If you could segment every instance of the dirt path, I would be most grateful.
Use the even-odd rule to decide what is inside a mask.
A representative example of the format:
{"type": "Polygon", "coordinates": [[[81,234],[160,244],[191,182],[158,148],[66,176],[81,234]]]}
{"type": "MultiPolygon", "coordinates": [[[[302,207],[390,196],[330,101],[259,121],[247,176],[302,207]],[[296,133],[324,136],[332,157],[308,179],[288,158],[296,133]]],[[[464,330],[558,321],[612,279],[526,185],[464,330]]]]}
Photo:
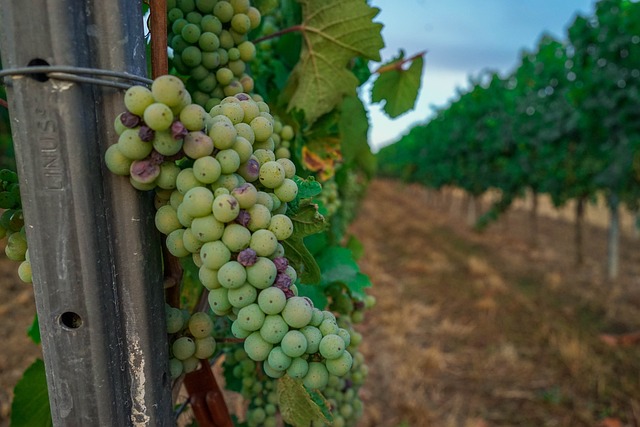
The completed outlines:
{"type": "Polygon", "coordinates": [[[378,305],[362,325],[370,375],[365,391],[367,407],[362,426],[595,426],[602,422],[624,422],[618,425],[636,426],[640,419],[639,347],[610,349],[597,338],[601,332],[639,329],[638,305],[620,303],[629,297],[629,288],[638,284],[636,242],[624,242],[621,280],[612,285],[602,279],[605,235],[603,229],[588,229],[589,256],[583,269],[577,272],[572,265],[572,226],[556,221],[540,221],[539,249],[532,250],[528,244],[527,214],[517,211],[482,235],[469,230],[462,217],[451,216],[448,208],[427,203],[435,198],[422,188],[385,181],[375,181],[351,230],[366,246],[361,268],[373,278],[378,305]]]}
{"type": "MultiPolygon", "coordinates": [[[[372,277],[378,304],[360,327],[365,337],[363,345],[370,374],[363,392],[366,408],[360,427],[600,426],[640,426],[640,345],[610,348],[597,338],[601,332],[622,332],[640,329],[640,253],[637,240],[622,241],[621,279],[609,284],[604,278],[605,236],[603,229],[592,228],[585,231],[587,260],[581,270],[573,268],[572,226],[557,220],[540,221],[539,248],[529,246],[528,213],[517,210],[482,234],[473,233],[466,225],[464,215],[454,215],[424,188],[380,180],[374,182],[351,230],[366,246],[361,268],[372,277]]],[[[39,351],[26,337],[23,331],[32,323],[33,301],[32,289],[18,281],[14,263],[0,259],[0,320],[0,340],[7,351],[0,352],[0,427],[6,426],[12,387],[39,351]]]]}

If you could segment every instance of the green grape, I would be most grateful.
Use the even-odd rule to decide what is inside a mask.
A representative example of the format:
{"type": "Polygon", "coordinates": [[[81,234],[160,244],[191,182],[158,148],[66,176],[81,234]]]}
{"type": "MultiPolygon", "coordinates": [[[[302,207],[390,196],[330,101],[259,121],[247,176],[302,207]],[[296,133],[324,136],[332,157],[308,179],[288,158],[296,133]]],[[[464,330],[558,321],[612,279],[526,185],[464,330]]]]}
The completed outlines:
{"type": "Polygon", "coordinates": [[[240,327],[236,321],[233,321],[231,325],[231,331],[233,336],[237,338],[242,339],[247,338],[252,332],[244,329],[240,327]]]}
{"type": "Polygon", "coordinates": [[[256,189],[251,183],[246,183],[242,185],[233,189],[230,194],[237,200],[241,209],[248,209],[255,205],[257,201],[257,195],[258,193],[256,189]]]}
{"type": "Polygon", "coordinates": [[[259,162],[261,166],[268,162],[275,162],[275,156],[273,152],[265,149],[259,148],[254,150],[254,155],[257,159],[259,162]]]}
{"type": "Polygon", "coordinates": [[[219,179],[222,173],[222,169],[220,163],[216,158],[209,156],[204,156],[196,159],[193,165],[193,171],[194,175],[199,181],[204,183],[209,184],[213,183],[219,179]]]}
{"type": "Polygon", "coordinates": [[[239,160],[240,164],[247,162],[251,157],[253,152],[253,148],[250,142],[246,139],[240,136],[237,136],[234,144],[231,149],[237,153],[239,160]]]}
{"type": "Polygon", "coordinates": [[[213,10],[215,16],[218,17],[221,22],[224,23],[230,22],[234,14],[233,6],[229,2],[225,1],[218,1],[213,10]]]}
{"type": "Polygon", "coordinates": [[[191,227],[185,229],[185,231],[183,234],[183,243],[185,248],[192,254],[198,254],[202,246],[203,242],[197,239],[193,233],[191,227]]]}
{"type": "Polygon", "coordinates": [[[289,159],[287,158],[280,158],[276,161],[284,168],[285,172],[285,178],[291,179],[295,176],[296,170],[295,164],[289,159]]]}
{"type": "Polygon", "coordinates": [[[129,171],[131,166],[132,160],[128,157],[123,154],[119,149],[118,144],[110,145],[105,152],[105,163],[108,169],[113,173],[117,175],[125,176],[129,175],[129,171]]]}
{"type": "Polygon", "coordinates": [[[212,208],[213,214],[220,222],[227,223],[232,221],[238,216],[240,209],[238,201],[232,196],[223,194],[215,198],[213,202],[212,208]]]}
{"type": "MultiPolygon", "coordinates": [[[[211,71],[215,70],[216,68],[220,66],[221,62],[220,58],[220,54],[216,51],[211,52],[203,51],[202,54],[202,60],[201,64],[207,69],[211,71]]],[[[209,111],[212,107],[208,107],[208,102],[205,106],[205,110],[209,111]]],[[[215,79],[215,74],[213,74],[213,75],[215,79]]],[[[211,102],[211,99],[208,101],[211,102]]],[[[212,104],[215,105],[216,103],[212,104]]],[[[217,84],[217,79],[216,82],[217,84]]]]}
{"type": "Polygon", "coordinates": [[[307,340],[308,344],[307,349],[307,353],[312,354],[317,353],[319,350],[320,343],[323,338],[322,332],[315,326],[308,325],[300,329],[300,332],[302,332],[307,340]]]}
{"type": "MultiPolygon", "coordinates": [[[[184,84],[178,77],[170,75],[164,75],[156,78],[153,82],[151,88],[151,92],[156,102],[164,104],[167,106],[171,107],[180,105],[183,101],[184,94],[186,91],[184,84]]],[[[153,128],[148,122],[147,124],[153,128]]]]}
{"type": "Polygon", "coordinates": [[[177,6],[179,8],[186,14],[195,10],[195,1],[193,0],[176,0],[177,6]]]}
{"type": "Polygon", "coordinates": [[[114,129],[119,137],[124,131],[130,127],[125,126],[122,121],[122,118],[125,113],[123,112],[118,115],[114,121],[114,129]]]}
{"type": "Polygon", "coordinates": [[[196,6],[198,10],[207,16],[213,13],[213,9],[215,5],[216,1],[217,0],[195,0],[196,6]]]}
{"type": "Polygon", "coordinates": [[[292,358],[300,357],[305,353],[308,345],[305,337],[300,331],[296,330],[289,330],[282,339],[281,344],[282,349],[285,354],[292,358]]]}
{"type": "Polygon", "coordinates": [[[237,58],[236,60],[230,60],[230,61],[227,66],[234,74],[234,76],[238,77],[243,76],[245,71],[246,71],[246,64],[237,58]]]}
{"type": "Polygon", "coordinates": [[[265,141],[257,142],[254,143],[254,149],[263,149],[273,153],[273,158],[276,159],[275,152],[275,142],[273,138],[269,137],[265,141]]]}
{"type": "Polygon", "coordinates": [[[244,341],[244,349],[249,357],[251,359],[255,361],[262,361],[266,360],[270,352],[273,347],[273,345],[265,341],[261,336],[259,332],[255,331],[250,334],[244,341]]]}
{"type": "Polygon", "coordinates": [[[220,178],[214,183],[210,186],[214,189],[221,188],[225,188],[230,191],[244,183],[243,178],[234,173],[232,174],[222,174],[220,178]]]}
{"type": "MultiPolygon", "coordinates": [[[[273,368],[267,363],[263,363],[263,370],[264,372],[268,377],[276,379],[282,377],[285,373],[285,371],[280,371],[273,368]]],[[[249,425],[253,426],[251,427],[260,425],[262,427],[267,427],[267,420],[265,417],[265,421],[261,424],[255,422],[249,425]]],[[[255,408],[258,409],[263,409],[261,408],[255,408]]]]}
{"type": "MultiPolygon", "coordinates": [[[[273,132],[273,126],[271,121],[267,118],[263,116],[258,116],[251,121],[250,124],[251,127],[254,132],[256,141],[266,141],[270,137],[273,132]]],[[[260,104],[258,102],[258,107],[260,104]]]]}
{"type": "MultiPolygon", "coordinates": [[[[260,329],[260,333],[263,339],[268,342],[272,344],[276,344],[280,343],[289,330],[289,327],[284,320],[279,314],[270,314],[265,317],[263,324],[260,329]]],[[[260,307],[262,306],[258,304],[260,307]]]]}
{"type": "MultiPolygon", "coordinates": [[[[320,324],[318,327],[321,332],[322,332],[323,336],[326,336],[332,334],[337,334],[339,329],[335,320],[336,319],[326,318],[325,316],[325,318],[320,324]]],[[[326,314],[328,312],[324,312],[326,316],[326,314]]]]}
{"type": "Polygon", "coordinates": [[[274,233],[270,232],[272,231],[261,229],[263,230],[257,230],[251,234],[249,246],[252,249],[256,252],[258,256],[267,257],[271,256],[277,249],[278,241],[274,233]]]}
{"type": "Polygon", "coordinates": [[[191,44],[198,43],[201,33],[200,27],[193,23],[188,23],[181,28],[180,34],[185,41],[191,44]]]}
{"type": "Polygon", "coordinates": [[[183,205],[186,210],[186,213],[194,218],[206,216],[212,213],[211,207],[214,200],[214,198],[212,191],[204,187],[194,187],[186,192],[183,202],[183,205]]]}
{"type": "Polygon", "coordinates": [[[183,148],[184,153],[189,157],[193,159],[197,159],[201,157],[208,156],[212,154],[214,147],[213,141],[207,134],[197,131],[188,133],[184,139],[183,148]]]}
{"type": "Polygon", "coordinates": [[[268,287],[260,292],[258,296],[258,303],[260,307],[266,314],[270,315],[274,315],[280,313],[284,309],[287,300],[286,296],[282,290],[278,288],[274,287],[268,287]]]}
{"type": "Polygon", "coordinates": [[[165,104],[156,102],[148,106],[144,111],[143,118],[148,127],[149,127],[155,131],[163,131],[169,129],[173,121],[174,116],[170,108],[165,104]]]}
{"type": "Polygon", "coordinates": [[[243,92],[248,93],[253,92],[255,83],[252,77],[248,75],[245,74],[240,77],[240,83],[242,87],[243,92]]]}
{"type": "MultiPolygon", "coordinates": [[[[239,60],[240,54],[239,50],[235,47],[232,48],[228,50],[229,60],[231,61],[235,61],[239,60]]],[[[234,74],[237,75],[239,75],[235,72],[234,70],[234,74]]]]}
{"type": "Polygon", "coordinates": [[[183,238],[184,233],[184,229],[181,228],[173,231],[167,235],[166,246],[169,252],[173,255],[178,258],[187,256],[191,253],[185,248],[183,238]]]}
{"type": "Polygon", "coordinates": [[[282,184],[274,189],[274,192],[282,202],[289,202],[293,201],[297,197],[298,191],[298,187],[296,183],[292,179],[285,178],[282,184]]]}
{"type": "Polygon", "coordinates": [[[140,191],[150,191],[154,189],[156,187],[155,182],[142,182],[138,180],[132,179],[134,178],[130,177],[129,181],[133,188],[134,188],[140,191]]]}
{"type": "Polygon", "coordinates": [[[184,195],[176,189],[176,190],[172,191],[170,198],[170,204],[177,212],[177,210],[181,204],[184,197],[184,195]]]}
{"type": "Polygon", "coordinates": [[[160,173],[156,181],[158,187],[164,190],[172,190],[176,188],[177,177],[181,171],[179,167],[173,162],[166,161],[160,164],[160,173]]]}
{"type": "Polygon", "coordinates": [[[245,62],[249,62],[256,58],[256,49],[253,43],[249,41],[246,41],[239,44],[238,47],[240,59],[245,62]]]}
{"type": "Polygon", "coordinates": [[[348,351],[344,351],[339,357],[332,359],[326,361],[326,367],[330,375],[345,376],[351,369],[353,365],[353,360],[352,356],[348,351]]]}
{"type": "Polygon", "coordinates": [[[220,195],[229,195],[230,193],[230,191],[225,187],[219,187],[218,189],[217,187],[214,193],[214,196],[217,197],[220,195]]]}
{"type": "Polygon", "coordinates": [[[181,53],[181,58],[184,64],[188,67],[192,68],[197,66],[201,64],[202,60],[202,53],[200,49],[196,46],[187,46],[181,53]]]}
{"type": "Polygon", "coordinates": [[[284,169],[278,162],[274,161],[267,161],[261,165],[259,175],[259,179],[261,184],[268,188],[274,189],[282,185],[285,179],[285,173],[284,169]]]}
{"type": "Polygon", "coordinates": [[[230,4],[232,5],[234,12],[235,13],[247,13],[250,7],[250,0],[230,0],[230,4]]]}
{"type": "Polygon", "coordinates": [[[341,356],[346,349],[346,345],[343,339],[339,335],[335,334],[328,334],[323,337],[320,343],[319,348],[320,353],[324,358],[329,359],[335,359],[341,356]]]}
{"type": "Polygon", "coordinates": [[[193,356],[196,348],[195,343],[191,337],[184,336],[175,340],[172,345],[172,350],[173,356],[179,360],[184,360],[189,358],[193,356]]]}
{"type": "Polygon", "coordinates": [[[155,131],[154,137],[152,141],[153,147],[159,154],[166,156],[172,156],[176,154],[181,150],[183,143],[183,139],[174,139],[169,131],[155,131]]]}
{"type": "Polygon", "coordinates": [[[218,280],[218,271],[210,269],[203,265],[202,264],[199,268],[198,276],[200,281],[203,285],[203,286],[209,290],[217,289],[221,287],[221,285],[218,280]]]}
{"type": "Polygon", "coordinates": [[[301,328],[309,324],[313,314],[313,306],[307,298],[294,296],[288,299],[285,307],[282,312],[282,316],[289,325],[295,328],[301,328]]]}
{"type": "Polygon", "coordinates": [[[272,232],[276,236],[277,240],[282,241],[288,239],[292,235],[294,230],[293,223],[289,217],[285,215],[281,214],[277,214],[272,216],[268,226],[268,230],[272,232]]]}
{"type": "Polygon", "coordinates": [[[116,145],[121,154],[132,160],[141,160],[146,158],[151,152],[153,148],[152,144],[142,141],[139,136],[137,129],[126,129],[120,136],[116,145]]]}
{"type": "Polygon", "coordinates": [[[194,353],[194,357],[198,359],[205,360],[210,358],[214,355],[216,348],[216,342],[213,336],[207,336],[209,337],[196,338],[195,342],[196,348],[194,353]]]}
{"type": "Polygon", "coordinates": [[[191,315],[188,323],[188,327],[189,331],[194,338],[204,338],[211,335],[213,331],[214,327],[213,321],[209,315],[203,312],[196,312],[191,315]]]}
{"type": "Polygon", "coordinates": [[[125,92],[124,101],[125,106],[128,111],[138,116],[142,116],[146,108],[154,102],[154,96],[150,90],[143,86],[136,85],[131,87],[125,92]]]}
{"type": "Polygon", "coordinates": [[[200,23],[201,28],[203,32],[210,32],[219,35],[222,30],[222,24],[216,16],[212,15],[205,15],[200,23]]]}
{"type": "Polygon", "coordinates": [[[239,252],[248,247],[252,238],[251,232],[246,228],[239,224],[228,224],[225,229],[222,238],[223,243],[233,252],[239,252]]]}
{"type": "Polygon", "coordinates": [[[343,328],[339,328],[337,335],[338,335],[342,338],[344,342],[346,347],[348,347],[350,345],[351,341],[351,336],[348,330],[343,328]]]}
{"type": "Polygon", "coordinates": [[[228,299],[228,289],[223,287],[218,288],[209,290],[208,301],[211,308],[213,312],[219,315],[223,315],[231,309],[231,305],[228,299]]]}
{"type": "Polygon", "coordinates": [[[292,362],[287,370],[287,374],[292,378],[296,379],[300,379],[304,378],[308,371],[308,362],[304,359],[300,357],[292,358],[292,362]]]}
{"type": "Polygon", "coordinates": [[[280,346],[275,346],[270,352],[266,361],[273,369],[280,371],[286,370],[290,366],[292,362],[292,358],[285,354],[280,346]]]}
{"type": "Polygon", "coordinates": [[[169,22],[173,22],[184,17],[184,13],[178,8],[168,8],[167,6],[168,14],[168,18],[169,22]]]}
{"type": "MultiPolygon", "coordinates": [[[[245,139],[252,145],[255,141],[255,136],[249,124],[242,122],[244,123],[239,123],[234,126],[237,132],[237,136],[241,137],[245,139]]],[[[244,111],[244,117],[246,118],[254,112],[247,108],[243,107],[244,111]]],[[[242,106],[249,101],[241,101],[241,106],[242,106]]]]}
{"type": "Polygon", "coordinates": [[[179,332],[183,328],[184,324],[184,319],[180,309],[172,307],[167,304],[165,306],[167,333],[171,334],[179,332]]]}
{"type": "Polygon", "coordinates": [[[174,57],[173,59],[174,65],[184,67],[186,71],[185,70],[184,74],[188,74],[188,70],[189,70],[183,62],[181,55],[184,51],[189,45],[182,37],[181,35],[175,35],[171,40],[171,46],[174,52],[174,57]]]}
{"type": "Polygon", "coordinates": [[[263,326],[265,319],[265,315],[256,303],[252,303],[244,307],[239,310],[237,320],[239,326],[244,329],[250,331],[258,331],[263,326]]]}
{"type": "Polygon", "coordinates": [[[169,363],[169,369],[170,375],[172,379],[177,379],[183,372],[183,365],[181,361],[175,358],[170,358],[169,363]]]}
{"type": "Polygon", "coordinates": [[[233,125],[235,125],[242,122],[244,117],[244,110],[237,100],[233,98],[237,102],[227,102],[226,103],[224,99],[220,105],[220,112],[230,119],[233,125]]]}
{"type": "Polygon", "coordinates": [[[170,205],[166,205],[161,207],[156,211],[155,218],[155,224],[157,229],[163,234],[167,235],[176,230],[183,227],[179,220],[177,214],[176,210],[170,205]]]}
{"type": "Polygon", "coordinates": [[[216,52],[220,45],[220,42],[218,37],[215,33],[211,32],[203,32],[198,40],[198,44],[202,52],[212,52],[210,53],[216,52]]]}
{"type": "Polygon", "coordinates": [[[200,362],[196,357],[192,356],[182,361],[183,369],[185,373],[188,373],[193,372],[197,370],[199,365],[200,365],[200,362]]]}
{"type": "Polygon", "coordinates": [[[226,118],[216,121],[210,128],[208,134],[213,141],[215,148],[222,150],[229,149],[234,145],[237,134],[237,131],[230,120],[224,116],[216,116],[226,118]]]}
{"type": "Polygon", "coordinates": [[[188,214],[184,204],[182,202],[178,207],[176,211],[178,218],[178,219],[183,226],[184,227],[191,227],[194,218],[190,215],[188,214]]]}
{"type": "Polygon", "coordinates": [[[224,86],[226,86],[230,84],[234,77],[234,73],[228,68],[224,67],[220,68],[216,71],[216,78],[219,83],[224,86]]]}
{"type": "Polygon", "coordinates": [[[254,7],[250,7],[246,13],[250,20],[251,24],[251,28],[252,30],[257,28],[260,24],[261,20],[261,15],[259,11],[259,10],[254,7]]]}
{"type": "Polygon", "coordinates": [[[246,268],[247,274],[247,281],[258,289],[265,289],[271,286],[275,281],[277,274],[277,270],[275,264],[270,259],[263,257],[258,257],[256,263],[246,268]]]}
{"type": "Polygon", "coordinates": [[[218,240],[222,237],[225,227],[223,223],[219,221],[212,214],[202,217],[194,218],[191,224],[192,231],[197,239],[204,243],[218,240]]]}
{"type": "Polygon", "coordinates": [[[235,261],[229,261],[220,267],[218,271],[218,280],[222,286],[231,289],[238,288],[245,284],[247,275],[244,267],[239,262],[235,261]]]}
{"type": "Polygon", "coordinates": [[[238,308],[242,308],[246,306],[255,302],[257,297],[257,291],[255,287],[248,283],[246,283],[239,287],[229,289],[228,296],[230,302],[233,307],[238,308]]]}
{"type": "Polygon", "coordinates": [[[199,131],[203,129],[204,125],[205,119],[207,115],[206,111],[200,106],[196,104],[191,104],[186,106],[180,111],[179,118],[182,124],[190,131],[199,131]]]}
{"type": "Polygon", "coordinates": [[[323,363],[317,362],[310,362],[308,367],[308,371],[303,380],[303,384],[309,389],[316,389],[320,390],[326,387],[329,380],[329,374],[326,367],[323,363]]]}
{"type": "Polygon", "coordinates": [[[204,266],[212,270],[219,270],[224,265],[230,261],[231,257],[231,253],[227,247],[220,240],[204,243],[200,251],[200,255],[204,266]]]}
{"type": "Polygon", "coordinates": [[[221,168],[223,174],[229,174],[233,173],[237,171],[240,165],[240,158],[237,152],[231,148],[227,149],[222,149],[216,154],[216,158],[220,164],[221,168]]]}
{"type": "MultiPolygon", "coordinates": [[[[202,91],[208,93],[215,89],[217,82],[213,73],[209,73],[205,78],[198,82],[198,88],[202,91]]],[[[207,105],[210,100],[210,97],[205,104],[205,106],[207,105]]]]}
{"type": "Polygon", "coordinates": [[[32,275],[32,267],[30,261],[29,261],[25,259],[25,260],[21,262],[18,268],[18,276],[22,282],[27,283],[32,283],[33,276],[32,275]]]}
{"type": "MultiPolygon", "coordinates": [[[[180,18],[175,20],[171,26],[171,30],[173,34],[180,34],[185,25],[190,24],[188,23],[190,22],[183,18],[180,18]]],[[[168,37],[169,39],[172,37],[168,37]]]]}

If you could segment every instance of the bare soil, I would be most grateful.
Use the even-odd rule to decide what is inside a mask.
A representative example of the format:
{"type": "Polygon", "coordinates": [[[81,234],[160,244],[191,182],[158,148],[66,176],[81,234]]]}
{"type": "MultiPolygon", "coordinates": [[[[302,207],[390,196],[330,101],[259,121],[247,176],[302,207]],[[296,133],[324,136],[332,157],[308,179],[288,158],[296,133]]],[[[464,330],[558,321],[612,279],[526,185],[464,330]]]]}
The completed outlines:
{"type": "MultiPolygon", "coordinates": [[[[530,235],[529,212],[518,208],[481,234],[468,227],[460,198],[450,194],[444,197],[421,187],[390,181],[374,181],[350,231],[362,241],[366,251],[359,264],[375,283],[372,291],[378,302],[359,327],[364,336],[362,347],[369,366],[369,377],[362,391],[366,412],[359,426],[405,427],[572,426],[609,427],[640,426],[640,344],[612,345],[603,342],[601,334],[618,334],[640,330],[640,243],[630,235],[622,237],[620,277],[613,281],[605,279],[606,230],[598,226],[585,227],[585,263],[579,268],[574,265],[573,225],[561,216],[540,218],[535,246],[530,235]]],[[[0,340],[5,350],[0,353],[0,427],[8,426],[11,391],[25,369],[41,352],[24,334],[34,318],[33,289],[17,280],[16,264],[0,258],[0,340]]]]}

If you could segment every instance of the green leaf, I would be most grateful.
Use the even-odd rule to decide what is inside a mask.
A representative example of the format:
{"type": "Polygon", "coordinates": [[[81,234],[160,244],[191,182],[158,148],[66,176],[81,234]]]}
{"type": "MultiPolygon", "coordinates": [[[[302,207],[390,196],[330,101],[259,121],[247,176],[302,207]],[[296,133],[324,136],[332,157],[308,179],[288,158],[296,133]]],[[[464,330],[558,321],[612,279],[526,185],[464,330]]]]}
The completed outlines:
{"type": "Polygon", "coordinates": [[[354,260],[360,259],[364,254],[364,246],[360,240],[354,235],[350,235],[348,240],[346,246],[352,253],[354,260]]]}
{"type": "Polygon", "coordinates": [[[302,283],[297,284],[297,286],[299,295],[311,299],[315,307],[322,310],[327,307],[329,302],[327,297],[325,293],[325,289],[323,286],[313,285],[306,285],[302,283]]]}
{"type": "Polygon", "coordinates": [[[41,343],[41,338],[38,319],[37,313],[36,313],[33,320],[32,324],[27,330],[27,335],[31,338],[34,343],[39,344],[41,343]]]}
{"type": "Polygon", "coordinates": [[[11,209],[15,207],[17,201],[12,193],[8,191],[2,191],[4,192],[0,192],[0,209],[11,209]]]}
{"type": "Polygon", "coordinates": [[[337,281],[344,282],[349,282],[354,279],[359,272],[359,267],[353,258],[351,251],[346,248],[338,246],[330,246],[318,256],[318,260],[322,273],[322,284],[327,285],[337,281]]]}
{"type": "Polygon", "coordinates": [[[322,186],[319,182],[315,181],[315,177],[309,176],[306,180],[298,176],[294,176],[294,180],[298,187],[298,193],[297,198],[301,200],[311,198],[316,196],[322,192],[322,186]]]}
{"type": "Polygon", "coordinates": [[[307,202],[301,206],[296,214],[290,217],[294,226],[294,231],[292,236],[282,242],[285,249],[285,255],[291,264],[297,271],[300,279],[303,283],[312,284],[320,282],[321,276],[319,267],[315,259],[306,247],[304,243],[304,237],[323,231],[326,225],[325,219],[318,213],[315,205],[307,202]]]}
{"type": "Polygon", "coordinates": [[[371,7],[363,0],[298,0],[302,7],[303,20],[299,30],[304,37],[299,61],[293,70],[285,91],[290,96],[288,110],[303,109],[308,123],[312,123],[322,115],[332,110],[341,102],[344,95],[353,95],[359,83],[358,79],[348,67],[353,58],[360,57],[380,61],[380,49],[385,46],[381,34],[382,24],[372,22],[373,18],[379,13],[379,9],[371,7]]]}
{"type": "Polygon", "coordinates": [[[348,164],[359,158],[359,154],[364,151],[370,151],[368,140],[369,122],[365,107],[358,96],[349,96],[344,99],[341,109],[339,128],[341,139],[341,149],[344,162],[348,164]]]}
{"type": "Polygon", "coordinates": [[[198,302],[201,294],[204,288],[199,278],[199,269],[195,264],[192,257],[186,257],[180,258],[180,263],[183,269],[183,272],[180,292],[181,296],[181,306],[185,307],[191,311],[194,309],[198,302]]]}
{"type": "Polygon", "coordinates": [[[295,427],[307,427],[317,421],[328,425],[329,421],[325,416],[322,410],[302,384],[302,381],[293,379],[286,374],[277,381],[277,391],[280,410],[283,420],[287,423],[295,427]]]}
{"type": "MultiPolygon", "coordinates": [[[[375,81],[372,88],[372,102],[379,102],[386,101],[383,108],[386,113],[392,118],[397,117],[414,108],[420,86],[423,67],[423,57],[420,55],[412,61],[408,69],[394,68],[383,71],[375,81]]],[[[401,53],[399,58],[393,60],[390,64],[402,59],[403,53],[401,53]]]]}
{"type": "Polygon", "coordinates": [[[11,409],[11,427],[47,427],[53,425],[51,417],[47,386],[44,363],[41,359],[36,359],[32,365],[24,372],[23,376],[14,388],[14,397],[11,409]]]}

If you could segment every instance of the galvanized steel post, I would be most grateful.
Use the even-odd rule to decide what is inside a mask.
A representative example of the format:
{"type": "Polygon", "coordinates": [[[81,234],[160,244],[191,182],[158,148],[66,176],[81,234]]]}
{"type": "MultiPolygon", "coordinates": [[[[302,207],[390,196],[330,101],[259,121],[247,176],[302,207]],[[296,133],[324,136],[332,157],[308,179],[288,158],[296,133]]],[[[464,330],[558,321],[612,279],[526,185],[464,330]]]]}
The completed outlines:
{"type": "MultiPolygon", "coordinates": [[[[114,176],[105,167],[102,158],[107,147],[117,140],[112,121],[123,108],[121,90],[84,83],[62,81],[42,75],[5,77],[25,219],[53,420],[55,426],[113,426],[146,425],[161,426],[173,424],[167,354],[159,236],[154,228],[152,196],[134,191],[126,178],[114,176]]],[[[146,66],[141,2],[128,0],[3,0],[0,4],[0,50],[4,69],[36,65],[63,65],[113,70],[146,76],[146,66]]]]}

